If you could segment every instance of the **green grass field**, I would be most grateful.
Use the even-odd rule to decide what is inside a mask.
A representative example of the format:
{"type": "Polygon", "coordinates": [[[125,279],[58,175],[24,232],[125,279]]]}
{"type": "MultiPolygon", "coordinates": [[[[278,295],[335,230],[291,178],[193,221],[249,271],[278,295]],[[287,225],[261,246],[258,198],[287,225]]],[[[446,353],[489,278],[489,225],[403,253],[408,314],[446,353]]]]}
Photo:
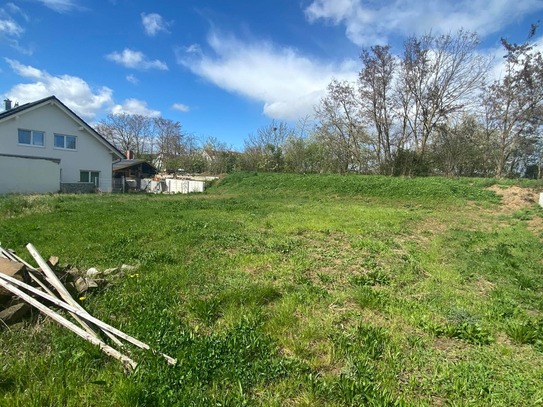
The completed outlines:
{"type": "MultiPolygon", "coordinates": [[[[487,189],[496,180],[425,178],[410,179],[361,176],[263,174],[234,174],[210,187],[204,195],[68,195],[0,197],[0,243],[31,261],[23,246],[31,241],[44,257],[59,255],[61,264],[103,269],[124,264],[139,264],[137,272],[125,275],[82,301],[84,306],[94,315],[179,360],[178,366],[170,367],[160,357],[128,347],[129,354],[140,363],[135,372],[127,374],[119,363],[43,316],[14,327],[0,329],[0,406],[412,406],[534,406],[543,405],[543,211],[534,203],[509,208],[496,193],[487,189]]],[[[522,186],[542,190],[542,183],[526,182],[522,186]]]]}

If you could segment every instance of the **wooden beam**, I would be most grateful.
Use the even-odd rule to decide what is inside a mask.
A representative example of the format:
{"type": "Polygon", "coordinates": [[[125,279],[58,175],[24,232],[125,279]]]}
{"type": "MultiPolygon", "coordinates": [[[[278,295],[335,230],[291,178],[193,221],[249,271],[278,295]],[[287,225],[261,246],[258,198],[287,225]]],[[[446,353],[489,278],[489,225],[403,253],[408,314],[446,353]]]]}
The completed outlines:
{"type": "MultiPolygon", "coordinates": [[[[48,282],[54,287],[61,297],[69,304],[86,312],[73,298],[46,262],[31,243],[29,243],[25,246],[32,256],[36,261],[44,274],[48,282]]],[[[81,320],[78,316],[72,313],[72,315],[81,326],[90,334],[97,338],[98,334],[86,322],[81,320]]]]}
{"type": "MultiPolygon", "coordinates": [[[[88,312],[76,301],[74,299],[46,262],[31,243],[28,243],[26,247],[29,252],[39,265],[47,280],[57,291],[64,300],[64,301],[88,315],[88,312]]],[[[72,315],[81,326],[90,334],[98,337],[97,332],[88,324],[84,321],[76,314],[72,312],[72,315]]],[[[119,346],[123,346],[123,344],[115,337],[106,332],[104,333],[115,343],[119,346]]]]}
{"type": "MultiPolygon", "coordinates": [[[[96,318],[86,312],[82,312],[66,303],[35,288],[25,283],[15,279],[0,272],[0,283],[4,280],[9,283],[25,289],[62,308],[68,311],[78,315],[83,318],[104,330],[110,332],[142,349],[151,350],[150,346],[127,334],[96,318]]],[[[157,352],[159,354],[167,360],[169,364],[176,365],[177,360],[163,353],[157,352]]]]}
{"type": "Polygon", "coordinates": [[[34,282],[36,282],[45,292],[54,297],[57,298],[55,294],[43,283],[34,270],[27,269],[28,274],[34,282]]]}
{"type": "MultiPolygon", "coordinates": [[[[2,277],[0,280],[0,286],[1,286],[24,300],[61,325],[65,327],[84,339],[97,346],[106,354],[117,359],[130,368],[135,369],[137,365],[133,360],[106,344],[101,340],[80,328],[76,325],[44,305],[8,282],[3,279],[6,277],[2,272],[2,277]]],[[[47,295],[38,290],[35,290],[46,296],[47,295]]]]}
{"type": "MultiPolygon", "coordinates": [[[[0,253],[6,257],[14,261],[18,261],[26,266],[28,273],[31,279],[37,283],[43,290],[52,296],[58,298],[40,279],[35,273],[41,272],[41,274],[46,275],[40,269],[36,268],[18,256],[14,253],[4,249],[0,247],[0,253]]],[[[105,333],[113,342],[122,347],[124,345],[115,337],[110,335],[109,333],[105,332],[105,333]]],[[[75,317],[78,322],[86,329],[87,326],[97,337],[97,335],[95,332],[82,321],[75,317]]]]}

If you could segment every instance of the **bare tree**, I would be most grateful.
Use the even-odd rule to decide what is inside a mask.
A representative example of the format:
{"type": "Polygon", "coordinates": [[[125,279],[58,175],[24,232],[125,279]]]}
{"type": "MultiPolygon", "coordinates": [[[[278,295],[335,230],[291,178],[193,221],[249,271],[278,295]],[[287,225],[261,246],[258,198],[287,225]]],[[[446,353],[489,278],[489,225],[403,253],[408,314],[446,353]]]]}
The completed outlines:
{"type": "Polygon", "coordinates": [[[495,81],[486,89],[483,98],[483,105],[485,109],[485,121],[489,137],[494,142],[495,164],[495,177],[502,177],[512,173],[524,151],[529,151],[537,142],[543,120],[543,58],[541,52],[535,49],[535,45],[532,41],[537,27],[533,25],[526,41],[521,44],[511,43],[502,38],[502,44],[506,52],[503,78],[495,81]]]}
{"type": "Polygon", "coordinates": [[[370,141],[363,125],[360,104],[353,84],[334,80],[328,87],[328,92],[315,109],[316,116],[320,121],[317,131],[319,141],[324,144],[327,151],[330,155],[330,159],[335,163],[336,171],[343,173],[350,171],[367,172],[371,166],[370,141]]]}
{"type": "MultiPolygon", "coordinates": [[[[474,105],[488,69],[489,60],[475,52],[479,42],[476,34],[461,30],[457,34],[436,36],[429,34],[420,37],[411,37],[404,44],[403,57],[399,60],[392,54],[389,46],[375,46],[363,51],[360,57],[363,65],[356,84],[334,80],[329,85],[327,94],[316,108],[316,116],[320,121],[318,137],[337,162],[339,172],[349,171],[399,173],[394,167],[397,160],[401,161],[401,174],[425,174],[430,167],[426,154],[433,137],[453,120],[457,120],[474,105]],[[420,167],[414,171],[409,168],[410,162],[420,167]]],[[[441,139],[452,132],[440,132],[441,139]]]]}
{"type": "Polygon", "coordinates": [[[152,126],[152,119],[145,116],[122,113],[120,114],[110,114],[96,126],[96,130],[101,134],[109,141],[122,151],[133,151],[136,157],[141,157],[144,153],[148,153],[152,152],[153,139],[152,126]]]}
{"type": "Polygon", "coordinates": [[[294,128],[290,129],[290,133],[282,144],[284,160],[284,170],[288,172],[296,172],[300,173],[313,172],[319,172],[318,163],[319,159],[314,155],[317,150],[313,146],[315,142],[311,136],[314,130],[314,123],[308,115],[298,120],[294,128]]]}
{"type": "Polygon", "coordinates": [[[169,162],[178,158],[185,153],[184,136],[181,125],[179,122],[159,117],[154,119],[153,120],[154,130],[157,147],[157,152],[163,165],[170,166],[169,162]]]}
{"type": "Polygon", "coordinates": [[[244,152],[246,169],[276,172],[283,170],[283,145],[287,139],[293,132],[287,123],[272,121],[269,125],[261,127],[256,134],[250,134],[245,141],[245,145],[244,152]]]}
{"type": "Polygon", "coordinates": [[[306,142],[304,138],[294,134],[293,133],[286,141],[284,145],[284,160],[285,162],[284,167],[286,172],[299,172],[301,173],[306,172],[306,142]]]}
{"type": "Polygon", "coordinates": [[[403,109],[403,129],[414,143],[415,150],[422,156],[425,154],[429,140],[439,126],[444,124],[456,114],[462,114],[468,106],[474,103],[477,93],[483,85],[490,61],[476,52],[479,40],[475,33],[460,30],[456,35],[447,34],[435,37],[430,33],[419,38],[411,37],[405,43],[398,84],[399,104],[403,109]]]}
{"type": "Polygon", "coordinates": [[[393,145],[391,137],[392,129],[394,108],[395,104],[393,90],[393,82],[397,64],[394,57],[390,51],[390,46],[376,46],[362,51],[361,58],[363,67],[359,74],[359,89],[363,115],[367,121],[373,128],[376,136],[375,145],[377,162],[380,168],[388,167],[392,159],[393,145]]]}

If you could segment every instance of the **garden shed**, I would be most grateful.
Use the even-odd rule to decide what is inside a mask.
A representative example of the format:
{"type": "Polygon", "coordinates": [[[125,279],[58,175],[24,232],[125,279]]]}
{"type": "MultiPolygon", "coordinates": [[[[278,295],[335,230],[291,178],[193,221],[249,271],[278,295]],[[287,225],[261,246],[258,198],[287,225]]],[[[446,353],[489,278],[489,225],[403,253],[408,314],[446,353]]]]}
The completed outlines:
{"type": "Polygon", "coordinates": [[[142,179],[153,178],[158,173],[158,169],[146,161],[141,159],[124,159],[113,163],[113,190],[120,192],[128,190],[140,190],[142,179]]]}

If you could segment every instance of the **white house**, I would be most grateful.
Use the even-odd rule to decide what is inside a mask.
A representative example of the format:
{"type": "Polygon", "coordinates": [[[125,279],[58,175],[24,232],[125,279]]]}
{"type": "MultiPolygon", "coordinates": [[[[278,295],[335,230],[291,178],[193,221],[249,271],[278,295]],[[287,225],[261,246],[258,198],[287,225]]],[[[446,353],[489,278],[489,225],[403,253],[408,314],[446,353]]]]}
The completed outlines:
{"type": "Polygon", "coordinates": [[[112,188],[112,165],[113,161],[123,158],[123,154],[58,99],[53,96],[12,108],[10,100],[5,100],[5,111],[0,114],[0,193],[40,193],[64,191],[69,192],[81,192],[97,189],[104,192],[110,192],[112,188]]]}

